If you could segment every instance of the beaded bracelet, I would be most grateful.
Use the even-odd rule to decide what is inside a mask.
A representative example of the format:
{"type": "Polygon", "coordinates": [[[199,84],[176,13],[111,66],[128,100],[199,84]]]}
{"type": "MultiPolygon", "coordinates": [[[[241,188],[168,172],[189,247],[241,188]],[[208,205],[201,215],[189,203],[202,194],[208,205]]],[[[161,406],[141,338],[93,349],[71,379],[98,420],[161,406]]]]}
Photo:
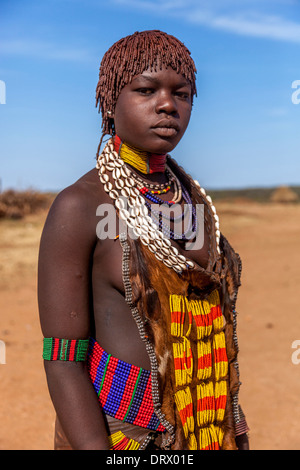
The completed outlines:
{"type": "Polygon", "coordinates": [[[51,361],[71,361],[78,362],[86,360],[89,342],[89,339],[84,340],[80,340],[60,339],[51,337],[49,338],[43,338],[43,359],[51,361]]]}

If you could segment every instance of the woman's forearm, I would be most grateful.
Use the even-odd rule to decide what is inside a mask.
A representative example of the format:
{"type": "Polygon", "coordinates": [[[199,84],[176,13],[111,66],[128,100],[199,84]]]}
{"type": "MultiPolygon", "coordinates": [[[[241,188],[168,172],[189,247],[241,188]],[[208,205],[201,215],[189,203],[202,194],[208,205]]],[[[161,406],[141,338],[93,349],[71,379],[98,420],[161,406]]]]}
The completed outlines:
{"type": "Polygon", "coordinates": [[[109,449],[106,429],[102,411],[95,391],[89,377],[85,363],[67,362],[57,362],[45,361],[45,368],[49,390],[58,418],[65,433],[71,445],[74,450],[105,450],[109,449]]]}

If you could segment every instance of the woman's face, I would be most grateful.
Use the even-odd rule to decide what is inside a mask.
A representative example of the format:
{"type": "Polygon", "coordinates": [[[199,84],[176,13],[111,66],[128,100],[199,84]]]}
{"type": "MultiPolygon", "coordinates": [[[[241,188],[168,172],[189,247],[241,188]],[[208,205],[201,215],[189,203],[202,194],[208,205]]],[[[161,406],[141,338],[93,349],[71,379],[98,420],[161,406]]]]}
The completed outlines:
{"type": "Polygon", "coordinates": [[[134,77],[132,81],[122,89],[117,101],[114,116],[115,131],[121,140],[132,146],[148,152],[161,154],[169,152],[174,149],[181,139],[188,125],[192,107],[192,97],[190,84],[181,74],[177,74],[172,68],[163,66],[162,70],[154,71],[147,70],[141,74],[134,77]]]}

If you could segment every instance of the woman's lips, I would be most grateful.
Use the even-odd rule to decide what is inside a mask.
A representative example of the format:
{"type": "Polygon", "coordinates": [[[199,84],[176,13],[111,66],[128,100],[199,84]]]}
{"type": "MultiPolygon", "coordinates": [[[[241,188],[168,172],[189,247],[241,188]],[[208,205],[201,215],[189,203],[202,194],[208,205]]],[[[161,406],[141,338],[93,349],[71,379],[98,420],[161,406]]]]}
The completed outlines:
{"type": "Polygon", "coordinates": [[[173,137],[177,135],[178,131],[178,130],[173,127],[155,127],[153,129],[157,135],[158,135],[162,137],[173,137]]]}

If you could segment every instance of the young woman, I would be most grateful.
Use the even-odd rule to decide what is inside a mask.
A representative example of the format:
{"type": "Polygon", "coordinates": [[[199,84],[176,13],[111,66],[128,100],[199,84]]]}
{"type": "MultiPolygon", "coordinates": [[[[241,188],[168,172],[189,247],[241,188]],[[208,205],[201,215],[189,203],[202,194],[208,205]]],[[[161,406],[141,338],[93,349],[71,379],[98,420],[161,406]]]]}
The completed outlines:
{"type": "Polygon", "coordinates": [[[176,38],[160,31],[143,31],[121,39],[106,52],[101,63],[96,99],[102,114],[102,135],[97,154],[97,166],[58,195],[50,210],[41,239],[39,263],[39,308],[44,341],[44,359],[50,393],[57,415],[55,449],[226,449],[247,448],[247,426],[238,403],[239,378],[238,373],[235,301],[240,280],[240,260],[220,232],[217,212],[205,192],[169,155],[187,130],[196,91],[194,63],[187,48],[176,38]],[[104,135],[112,136],[99,154],[104,135]]]}

